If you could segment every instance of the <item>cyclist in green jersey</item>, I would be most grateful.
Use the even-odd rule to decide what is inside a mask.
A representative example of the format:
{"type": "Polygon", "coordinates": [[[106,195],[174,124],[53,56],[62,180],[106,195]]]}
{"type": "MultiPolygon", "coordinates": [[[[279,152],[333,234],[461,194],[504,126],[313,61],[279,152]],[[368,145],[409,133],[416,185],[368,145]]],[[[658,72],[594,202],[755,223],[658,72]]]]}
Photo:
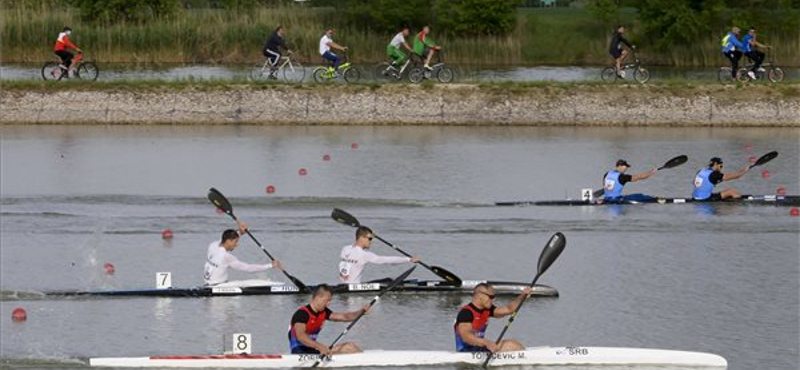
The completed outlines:
{"type": "Polygon", "coordinates": [[[409,27],[403,27],[400,32],[395,35],[387,46],[387,55],[393,60],[392,65],[396,67],[401,67],[407,58],[407,55],[401,50],[401,46],[410,52],[413,51],[409,44],[405,41],[405,37],[409,35],[409,27]]]}
{"type": "Polygon", "coordinates": [[[429,26],[424,26],[421,32],[416,35],[413,42],[413,48],[415,53],[425,60],[424,67],[429,70],[434,69],[429,64],[436,52],[442,48],[436,45],[433,40],[428,37],[430,30],[429,26]]]}

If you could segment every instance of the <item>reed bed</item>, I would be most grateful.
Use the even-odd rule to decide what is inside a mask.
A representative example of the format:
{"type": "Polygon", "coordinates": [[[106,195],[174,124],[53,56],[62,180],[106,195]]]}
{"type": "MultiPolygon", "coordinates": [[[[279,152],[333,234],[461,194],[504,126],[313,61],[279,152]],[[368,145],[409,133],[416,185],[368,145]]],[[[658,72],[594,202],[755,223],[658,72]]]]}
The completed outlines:
{"type": "MultiPolygon", "coordinates": [[[[31,2],[29,6],[18,5],[0,10],[0,63],[36,63],[55,58],[51,51],[56,35],[65,24],[74,29],[73,40],[86,51],[88,57],[100,62],[156,64],[163,63],[250,64],[262,61],[261,46],[272,30],[279,25],[287,26],[287,37],[305,63],[316,64],[322,62],[317,52],[319,38],[327,27],[337,28],[336,41],[350,47],[350,59],[357,63],[372,63],[385,59],[385,47],[393,35],[370,32],[339,24],[332,9],[306,6],[308,4],[287,4],[276,7],[259,7],[249,11],[217,9],[186,9],[173,19],[157,19],[143,25],[122,23],[109,26],[92,25],[81,21],[77,10],[44,2],[31,2]]],[[[505,36],[461,37],[443,36],[434,29],[431,36],[445,48],[447,61],[454,64],[478,66],[541,65],[603,65],[612,62],[607,53],[608,27],[601,24],[584,9],[520,9],[516,30],[505,36]]],[[[639,44],[640,57],[649,65],[667,65],[683,67],[699,67],[716,66],[725,62],[718,50],[719,34],[707,36],[691,45],[678,45],[667,51],[654,51],[645,44],[639,44]]],[[[777,64],[785,66],[800,66],[800,29],[797,35],[770,35],[762,31],[761,41],[775,46],[777,64]]],[[[634,18],[636,13],[622,15],[634,18]]]]}

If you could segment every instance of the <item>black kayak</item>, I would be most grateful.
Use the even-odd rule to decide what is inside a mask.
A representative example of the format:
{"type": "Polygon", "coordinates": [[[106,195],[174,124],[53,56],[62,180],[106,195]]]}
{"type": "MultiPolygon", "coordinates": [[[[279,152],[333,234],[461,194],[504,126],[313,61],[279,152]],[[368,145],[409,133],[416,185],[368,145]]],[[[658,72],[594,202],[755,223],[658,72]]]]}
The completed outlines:
{"type": "MultiPolygon", "coordinates": [[[[225,296],[258,295],[289,295],[308,294],[300,291],[296,286],[286,284],[259,286],[231,286],[229,282],[224,286],[203,286],[187,288],[118,290],[84,291],[53,291],[44,293],[44,297],[202,297],[225,296]]],[[[486,282],[494,287],[498,295],[518,295],[522,289],[531,284],[519,282],[489,281],[472,281],[466,280],[459,286],[444,281],[424,280],[407,280],[395,287],[393,291],[405,293],[427,293],[431,292],[440,293],[470,294],[477,283],[486,282]]],[[[331,286],[335,294],[351,294],[368,293],[372,294],[385,288],[390,283],[390,279],[385,279],[357,284],[339,284],[331,286]]],[[[540,297],[555,297],[559,295],[558,291],[550,286],[537,284],[534,289],[533,296],[540,297]]],[[[308,287],[313,289],[313,284],[308,287]]]]}

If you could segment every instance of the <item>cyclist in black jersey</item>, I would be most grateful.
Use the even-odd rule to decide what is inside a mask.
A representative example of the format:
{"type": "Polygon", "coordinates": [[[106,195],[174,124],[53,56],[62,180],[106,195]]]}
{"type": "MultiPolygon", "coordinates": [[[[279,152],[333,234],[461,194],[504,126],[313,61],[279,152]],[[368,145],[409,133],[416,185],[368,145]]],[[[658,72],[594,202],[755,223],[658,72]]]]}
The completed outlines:
{"type": "Polygon", "coordinates": [[[291,52],[286,43],[284,37],[286,32],[284,27],[278,26],[266,42],[262,51],[264,55],[269,61],[271,65],[271,70],[268,78],[272,79],[276,79],[275,72],[277,71],[278,65],[282,55],[280,50],[281,48],[285,49],[289,52],[291,52]]]}
{"type": "Polygon", "coordinates": [[[633,45],[623,36],[626,30],[624,25],[619,25],[616,31],[612,37],[609,47],[609,52],[611,56],[615,59],[616,65],[617,75],[624,78],[623,71],[622,73],[621,66],[622,62],[626,57],[628,53],[626,49],[623,48],[622,43],[630,48],[635,50],[635,46],[633,45]]]}

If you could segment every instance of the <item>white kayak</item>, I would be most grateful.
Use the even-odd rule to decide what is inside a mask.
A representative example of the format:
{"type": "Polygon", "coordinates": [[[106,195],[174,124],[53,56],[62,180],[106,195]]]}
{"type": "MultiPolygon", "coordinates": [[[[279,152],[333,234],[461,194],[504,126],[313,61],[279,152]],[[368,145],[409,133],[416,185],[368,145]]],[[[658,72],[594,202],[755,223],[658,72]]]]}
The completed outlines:
{"type": "MultiPolygon", "coordinates": [[[[727,361],[722,357],[714,354],[682,351],[651,349],[597,347],[531,347],[523,351],[495,353],[489,366],[530,365],[651,365],[658,366],[727,367],[727,361]]],[[[121,367],[150,367],[161,368],[173,367],[190,368],[278,368],[311,367],[318,359],[318,355],[207,355],[99,358],[91,358],[89,362],[90,366],[121,367]]],[[[395,351],[369,350],[362,353],[336,355],[320,364],[320,367],[360,367],[464,364],[482,364],[485,359],[486,353],[462,353],[442,351],[395,351]]]]}

